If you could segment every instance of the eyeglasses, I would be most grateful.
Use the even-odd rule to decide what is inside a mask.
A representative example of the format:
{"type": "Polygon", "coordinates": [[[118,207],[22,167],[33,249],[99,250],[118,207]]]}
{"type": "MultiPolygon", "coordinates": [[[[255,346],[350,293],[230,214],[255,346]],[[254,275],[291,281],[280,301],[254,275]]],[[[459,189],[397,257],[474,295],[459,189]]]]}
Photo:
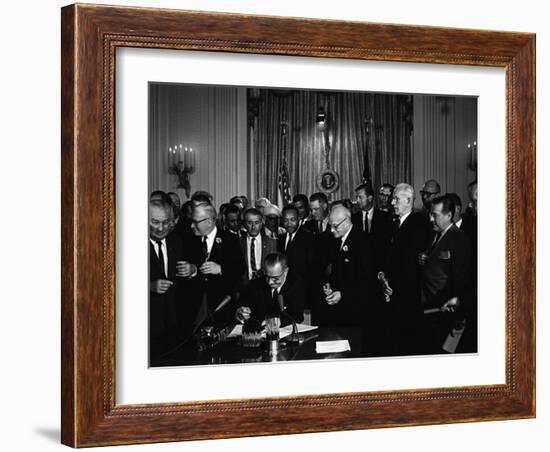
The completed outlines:
{"type": "Polygon", "coordinates": [[[430,192],[422,190],[420,190],[420,194],[423,195],[436,195],[440,193],[439,191],[437,192],[430,192]]]}
{"type": "Polygon", "coordinates": [[[193,218],[192,223],[196,226],[201,223],[205,221],[211,219],[209,217],[199,220],[194,220],[193,218]]]}
{"type": "Polygon", "coordinates": [[[347,218],[342,219],[339,223],[335,224],[330,224],[330,227],[335,230],[337,230],[339,227],[347,218]]]}
{"type": "Polygon", "coordinates": [[[272,281],[270,280],[276,281],[276,282],[281,280],[281,279],[284,275],[284,273],[280,273],[282,274],[276,275],[271,276],[266,274],[265,277],[265,279],[268,281],[272,281]]]}

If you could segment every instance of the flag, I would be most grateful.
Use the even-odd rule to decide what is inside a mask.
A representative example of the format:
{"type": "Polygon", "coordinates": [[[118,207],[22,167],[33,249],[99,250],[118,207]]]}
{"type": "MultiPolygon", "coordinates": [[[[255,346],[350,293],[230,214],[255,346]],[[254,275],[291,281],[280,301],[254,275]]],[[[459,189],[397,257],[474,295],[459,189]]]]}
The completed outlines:
{"type": "Polygon", "coordinates": [[[277,203],[281,211],[291,200],[289,185],[289,177],[287,168],[285,160],[283,161],[279,170],[278,181],[278,196],[277,203]]]}

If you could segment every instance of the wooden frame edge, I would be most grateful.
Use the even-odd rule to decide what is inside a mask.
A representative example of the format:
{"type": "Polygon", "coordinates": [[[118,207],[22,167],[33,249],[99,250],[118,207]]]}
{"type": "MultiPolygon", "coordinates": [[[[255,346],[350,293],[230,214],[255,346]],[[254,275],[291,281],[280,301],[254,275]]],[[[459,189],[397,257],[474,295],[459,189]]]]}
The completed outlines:
{"type": "Polygon", "coordinates": [[[62,9],[62,391],[62,443],[75,447],[232,437],[249,427],[245,436],[460,422],[533,417],[535,413],[535,194],[535,36],[530,34],[442,29],[437,29],[442,36],[455,33],[467,41],[462,47],[472,46],[477,33],[508,42],[492,52],[479,55],[429,49],[407,53],[407,48],[384,50],[380,38],[370,50],[351,45],[328,46],[313,34],[307,46],[291,42],[256,42],[189,36],[170,30],[166,39],[152,33],[155,21],[165,21],[171,14],[180,19],[187,14],[205,21],[260,21],[262,25],[256,34],[266,33],[265,23],[287,24],[289,28],[300,22],[312,28],[325,23],[342,30],[342,41],[354,43],[360,29],[409,34],[421,33],[426,27],[421,27],[255,16],[80,5],[72,5],[62,9]],[[507,222],[507,373],[505,385],[493,386],[273,398],[251,400],[123,406],[115,406],[114,377],[114,244],[114,112],[113,86],[114,81],[115,51],[118,46],[173,48],[276,54],[500,66],[507,69],[507,170],[508,206],[514,214],[507,222]],[[464,400],[474,401],[484,399],[479,415],[435,417],[433,413],[443,405],[457,409],[464,400]],[[371,420],[374,413],[385,414],[384,407],[399,402],[417,415],[413,420],[406,409],[399,420],[371,420]],[[136,422],[146,420],[156,428],[156,435],[148,431],[130,433],[136,422]],[[259,415],[271,416],[276,425],[268,429],[253,425],[259,415]],[[103,238],[101,253],[90,246],[89,237],[99,232],[103,238]],[[102,261],[102,272],[87,279],[89,262],[102,261]],[[229,413],[239,418],[240,430],[224,421],[229,413]],[[338,424],[323,419],[328,406],[337,416],[338,424]],[[99,211],[85,219],[79,212],[90,205],[99,211]],[[135,18],[144,12],[150,17],[151,26],[140,30],[148,20],[135,18]],[[273,415],[273,406],[284,407],[285,412],[273,415]],[[490,406],[499,406],[499,415],[491,414],[490,406]],[[102,341],[93,342],[98,327],[102,341]],[[527,187],[527,195],[513,187],[527,187]],[[193,426],[188,432],[181,432],[182,426],[193,426]],[[307,417],[311,424],[308,428],[301,420],[307,417]],[[518,354],[518,349],[531,352],[518,354]]]}

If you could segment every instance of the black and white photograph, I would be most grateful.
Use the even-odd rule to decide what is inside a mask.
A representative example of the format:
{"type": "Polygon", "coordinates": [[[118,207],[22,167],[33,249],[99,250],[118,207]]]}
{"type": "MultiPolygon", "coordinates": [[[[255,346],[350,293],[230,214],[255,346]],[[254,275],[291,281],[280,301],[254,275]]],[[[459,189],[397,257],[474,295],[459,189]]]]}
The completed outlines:
{"type": "Polygon", "coordinates": [[[477,239],[477,205],[478,101],[477,96],[320,90],[287,88],[159,83],[151,81],[148,87],[148,210],[149,284],[148,323],[149,367],[161,367],[283,362],[305,360],[385,358],[474,353],[478,352],[477,239]]]}

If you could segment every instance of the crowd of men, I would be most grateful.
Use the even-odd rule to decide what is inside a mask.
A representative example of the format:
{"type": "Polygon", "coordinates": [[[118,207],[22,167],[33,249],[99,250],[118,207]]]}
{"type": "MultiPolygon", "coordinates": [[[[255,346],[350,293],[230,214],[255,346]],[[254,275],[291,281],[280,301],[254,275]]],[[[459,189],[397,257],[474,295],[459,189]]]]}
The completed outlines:
{"type": "Polygon", "coordinates": [[[176,343],[190,337],[205,320],[222,324],[245,322],[251,318],[261,321],[268,315],[280,315],[282,323],[309,321],[314,325],[342,328],[362,328],[368,356],[393,356],[455,352],[476,352],[477,345],[477,182],[469,184],[469,204],[464,210],[460,197],[453,193],[441,194],[438,182],[430,179],[421,188],[422,209],[414,210],[415,189],[406,183],[381,185],[376,195],[370,184],[361,184],[355,190],[355,199],[329,201],[325,193],[297,194],[282,210],[265,198],[258,198],[251,207],[246,196],[235,196],[215,210],[213,197],[205,191],[196,192],[183,206],[177,194],[156,191],[151,194],[149,209],[150,244],[150,353],[153,357],[163,353],[176,343]]]}

